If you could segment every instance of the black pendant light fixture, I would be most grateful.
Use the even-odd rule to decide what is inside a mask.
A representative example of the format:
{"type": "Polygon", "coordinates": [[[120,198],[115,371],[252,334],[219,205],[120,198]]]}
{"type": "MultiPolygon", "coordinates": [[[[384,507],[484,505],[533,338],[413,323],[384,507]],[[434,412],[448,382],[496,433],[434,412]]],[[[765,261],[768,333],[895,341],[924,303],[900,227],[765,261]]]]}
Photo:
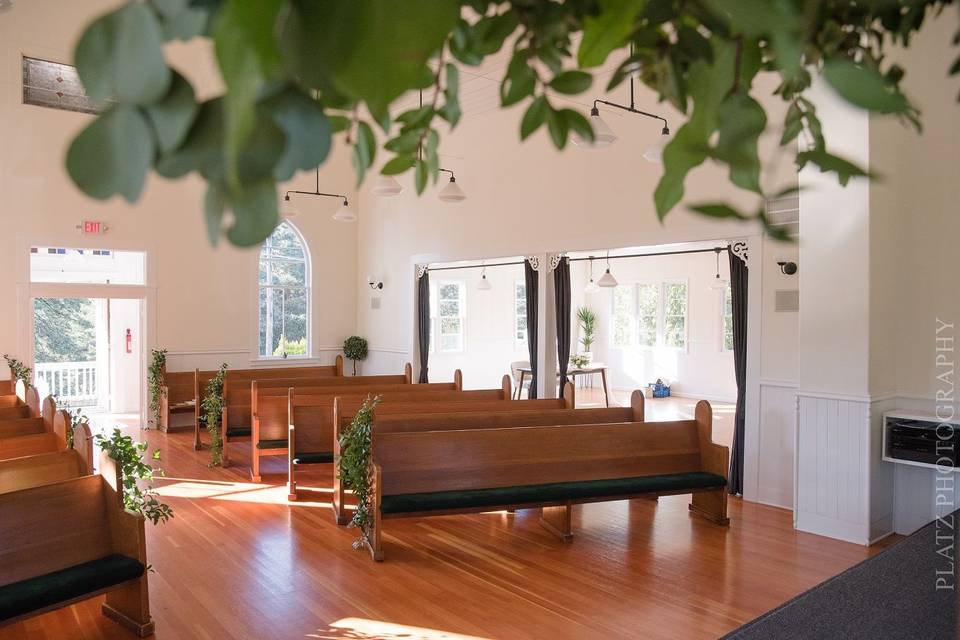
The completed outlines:
{"type": "Polygon", "coordinates": [[[350,207],[347,196],[342,194],[326,193],[319,191],[319,165],[316,170],[316,186],[315,191],[288,190],[285,194],[284,201],[289,203],[291,194],[307,195],[321,197],[341,198],[343,202],[340,208],[336,211],[332,217],[335,221],[342,222],[355,222],[357,218],[355,211],[350,207]]]}

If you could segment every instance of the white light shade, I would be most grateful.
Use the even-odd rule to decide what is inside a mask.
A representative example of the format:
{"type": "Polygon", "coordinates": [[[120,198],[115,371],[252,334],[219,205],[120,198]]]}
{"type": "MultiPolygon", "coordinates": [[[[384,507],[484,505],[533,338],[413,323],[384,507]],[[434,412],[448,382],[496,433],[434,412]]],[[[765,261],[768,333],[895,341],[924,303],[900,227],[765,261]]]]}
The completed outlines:
{"type": "Polygon", "coordinates": [[[493,287],[487,278],[485,274],[483,274],[477,286],[478,290],[489,290],[493,287]]]}
{"type": "Polygon", "coordinates": [[[664,148],[669,141],[670,137],[668,134],[662,134],[657,137],[657,139],[649,145],[642,155],[644,159],[651,163],[658,164],[662,164],[662,153],[664,148]]]}
{"type": "Polygon", "coordinates": [[[715,290],[724,290],[727,286],[727,281],[718,275],[710,282],[710,289],[715,290]]]}
{"type": "Polygon", "coordinates": [[[597,113],[592,112],[589,121],[592,126],[594,133],[594,138],[592,142],[581,137],[575,131],[572,137],[572,141],[575,145],[587,148],[602,148],[607,147],[617,140],[617,137],[613,131],[602,118],[597,110],[597,113]]]}
{"type": "Polygon", "coordinates": [[[604,274],[599,280],[597,284],[599,287],[608,288],[616,287],[618,283],[614,276],[611,273],[609,268],[607,268],[604,274]]]}
{"type": "Polygon", "coordinates": [[[355,211],[350,207],[349,202],[345,200],[340,208],[335,213],[332,217],[334,221],[343,222],[355,222],[357,218],[355,211]]]}
{"type": "Polygon", "coordinates": [[[375,195],[385,197],[399,195],[403,190],[402,186],[393,176],[379,175],[372,190],[375,195]]]}
{"type": "Polygon", "coordinates": [[[585,287],[584,292],[590,294],[588,293],[593,293],[598,292],[599,288],[596,282],[591,277],[588,283],[585,287]]]}
{"type": "Polygon", "coordinates": [[[455,178],[451,177],[450,181],[443,187],[438,196],[440,200],[447,202],[460,202],[466,199],[466,195],[456,182],[455,178]]]}

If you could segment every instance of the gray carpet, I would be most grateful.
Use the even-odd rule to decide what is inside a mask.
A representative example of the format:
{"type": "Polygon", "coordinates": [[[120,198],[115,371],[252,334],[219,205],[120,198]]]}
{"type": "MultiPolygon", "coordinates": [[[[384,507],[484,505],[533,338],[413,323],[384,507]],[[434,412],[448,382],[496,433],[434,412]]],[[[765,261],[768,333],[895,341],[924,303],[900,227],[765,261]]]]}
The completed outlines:
{"type": "Polygon", "coordinates": [[[953,640],[960,637],[958,614],[960,595],[959,573],[956,566],[960,521],[960,509],[938,523],[933,522],[877,555],[834,577],[726,635],[724,639],[744,640],[883,639],[953,640]],[[938,575],[954,589],[936,589],[938,575]]]}

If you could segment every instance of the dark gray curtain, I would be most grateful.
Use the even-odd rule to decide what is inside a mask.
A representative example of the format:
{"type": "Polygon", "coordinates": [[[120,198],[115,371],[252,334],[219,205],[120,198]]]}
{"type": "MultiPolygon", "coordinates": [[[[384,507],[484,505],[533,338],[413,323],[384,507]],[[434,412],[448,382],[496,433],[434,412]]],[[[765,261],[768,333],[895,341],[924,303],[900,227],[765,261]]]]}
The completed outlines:
{"type": "Polygon", "coordinates": [[[430,294],[429,271],[424,271],[423,275],[419,278],[417,291],[418,329],[419,362],[420,368],[418,383],[428,383],[428,364],[430,340],[430,294]]]}
{"type": "Polygon", "coordinates": [[[556,324],[557,350],[559,373],[560,396],[562,399],[567,379],[567,375],[570,352],[571,328],[571,293],[569,261],[567,257],[562,257],[554,272],[554,283],[556,310],[556,324]]]}
{"type": "Polygon", "coordinates": [[[742,495],[743,489],[744,461],[745,409],[747,343],[748,269],[744,261],[728,249],[729,257],[731,290],[732,296],[733,342],[734,367],[737,386],[737,398],[728,487],[729,493],[735,495],[742,495]]]}
{"type": "Polygon", "coordinates": [[[537,363],[538,341],[538,313],[537,309],[538,293],[538,275],[528,260],[524,261],[526,303],[527,337],[531,374],[531,380],[528,392],[528,398],[532,399],[537,398],[537,374],[538,370],[537,363]]]}

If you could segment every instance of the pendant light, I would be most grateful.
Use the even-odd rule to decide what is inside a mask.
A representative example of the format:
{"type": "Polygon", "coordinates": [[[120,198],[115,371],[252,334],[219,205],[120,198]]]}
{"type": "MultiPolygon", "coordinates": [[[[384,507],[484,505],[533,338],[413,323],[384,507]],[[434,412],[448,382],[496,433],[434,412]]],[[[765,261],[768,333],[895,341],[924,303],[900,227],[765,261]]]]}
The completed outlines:
{"type": "Polygon", "coordinates": [[[483,266],[481,275],[481,279],[476,287],[480,290],[485,290],[483,291],[489,290],[493,287],[487,279],[485,271],[485,266],[483,266]]]}
{"type": "Polygon", "coordinates": [[[643,158],[649,162],[655,164],[662,164],[662,153],[664,148],[669,141],[669,129],[665,126],[661,129],[661,133],[654,142],[649,145],[643,154],[643,158]]]}
{"type": "Polygon", "coordinates": [[[372,191],[376,196],[387,197],[399,195],[403,190],[402,186],[393,176],[385,175],[379,175],[372,191]]]}
{"type": "Polygon", "coordinates": [[[727,281],[721,278],[719,268],[719,257],[722,250],[719,246],[714,249],[716,257],[716,273],[715,277],[710,284],[710,289],[717,291],[725,289],[727,285],[727,281]]]}
{"type": "Polygon", "coordinates": [[[453,171],[441,168],[440,171],[445,172],[450,174],[449,182],[441,190],[438,197],[441,201],[448,202],[460,202],[466,199],[466,195],[457,183],[453,171]]]}
{"type": "Polygon", "coordinates": [[[600,289],[594,280],[593,273],[593,256],[589,256],[589,281],[585,287],[585,293],[595,293],[600,289]]]}
{"type": "Polygon", "coordinates": [[[612,274],[610,270],[609,256],[609,252],[607,252],[607,268],[605,272],[598,282],[598,286],[604,288],[611,288],[615,287],[619,284],[616,279],[612,274]]]}
{"type": "Polygon", "coordinates": [[[357,218],[355,211],[351,208],[347,199],[344,199],[341,207],[336,211],[332,217],[334,221],[350,223],[355,222],[357,218]]]}
{"type": "Polygon", "coordinates": [[[574,132],[572,136],[572,143],[578,146],[588,148],[604,148],[609,146],[617,140],[617,136],[609,126],[602,118],[596,105],[590,111],[590,123],[594,133],[594,137],[592,141],[581,137],[578,133],[574,132]]]}

